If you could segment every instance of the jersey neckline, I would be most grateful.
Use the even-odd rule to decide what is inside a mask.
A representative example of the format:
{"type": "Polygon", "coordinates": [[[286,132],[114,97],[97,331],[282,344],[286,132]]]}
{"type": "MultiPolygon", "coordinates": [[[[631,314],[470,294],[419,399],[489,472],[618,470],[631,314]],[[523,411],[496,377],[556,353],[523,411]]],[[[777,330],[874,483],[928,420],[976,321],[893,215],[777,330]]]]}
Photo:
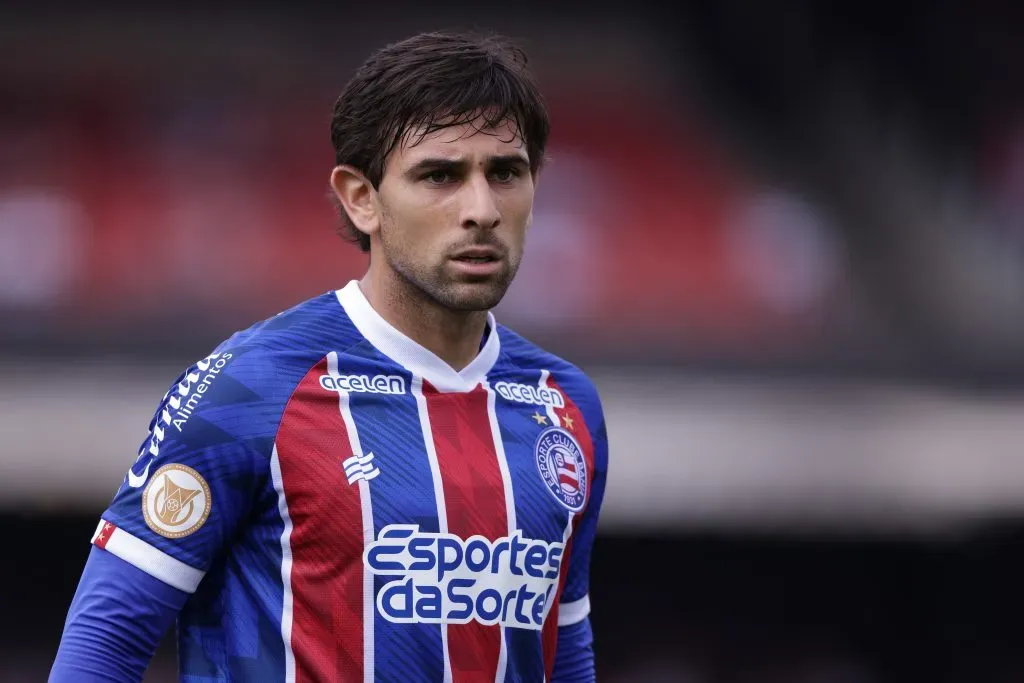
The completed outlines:
{"type": "Polygon", "coordinates": [[[484,381],[500,354],[500,341],[495,318],[490,311],[487,315],[488,335],[478,355],[462,371],[457,371],[434,353],[408,337],[385,320],[371,305],[360,288],[357,280],[353,280],[335,293],[339,302],[359,332],[384,355],[426,381],[442,392],[468,392],[484,381]]]}

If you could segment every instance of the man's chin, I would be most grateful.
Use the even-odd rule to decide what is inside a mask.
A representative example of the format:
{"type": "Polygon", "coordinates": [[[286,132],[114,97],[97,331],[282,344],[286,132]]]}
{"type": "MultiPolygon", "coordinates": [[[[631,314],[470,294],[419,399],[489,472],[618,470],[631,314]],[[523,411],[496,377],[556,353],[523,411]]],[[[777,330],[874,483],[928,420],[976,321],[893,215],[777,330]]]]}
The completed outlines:
{"type": "Polygon", "coordinates": [[[508,284],[502,282],[486,281],[484,282],[454,282],[445,287],[435,298],[445,307],[455,311],[470,312],[488,311],[496,306],[503,298],[508,288],[508,284]]]}

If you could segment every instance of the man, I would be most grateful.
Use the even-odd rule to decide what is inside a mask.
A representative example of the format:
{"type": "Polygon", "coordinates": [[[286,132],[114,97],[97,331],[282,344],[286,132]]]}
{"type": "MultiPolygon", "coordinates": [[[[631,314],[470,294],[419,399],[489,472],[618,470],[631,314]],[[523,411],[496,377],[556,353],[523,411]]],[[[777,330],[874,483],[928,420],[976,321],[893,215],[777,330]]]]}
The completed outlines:
{"type": "Polygon", "coordinates": [[[96,529],[90,556],[70,609],[51,681],[139,680],[163,633],[177,617],[180,675],[187,681],[586,681],[594,678],[587,572],[608,464],[603,412],[593,385],[578,369],[497,325],[489,310],[501,300],[519,265],[549,128],[547,113],[521,52],[499,39],[425,33],[382,49],[361,66],[336,103],[331,125],[337,163],[329,180],[342,210],[343,230],[370,255],[366,276],[236,334],[181,375],[159,404],[140,454],[96,529]]]}

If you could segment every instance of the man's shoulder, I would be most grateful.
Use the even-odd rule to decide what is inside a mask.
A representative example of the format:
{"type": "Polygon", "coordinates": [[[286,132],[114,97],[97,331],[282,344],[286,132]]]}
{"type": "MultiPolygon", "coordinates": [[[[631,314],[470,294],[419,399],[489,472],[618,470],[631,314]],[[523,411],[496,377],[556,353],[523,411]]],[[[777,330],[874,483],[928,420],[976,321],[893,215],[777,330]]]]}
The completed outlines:
{"type": "Polygon", "coordinates": [[[308,299],[244,329],[237,331],[216,347],[215,353],[230,352],[237,356],[246,355],[250,363],[266,361],[279,363],[283,361],[305,359],[319,360],[328,350],[338,350],[347,345],[358,343],[362,338],[347,316],[334,291],[329,291],[318,296],[308,299]]]}
{"type": "Polygon", "coordinates": [[[281,355],[318,348],[330,343],[336,343],[339,339],[355,332],[349,323],[335,292],[330,291],[308,299],[232,334],[217,347],[218,352],[244,348],[266,355],[281,355]]]}
{"type": "Polygon", "coordinates": [[[128,487],[135,488],[145,481],[152,461],[179,463],[214,461],[222,473],[230,470],[253,471],[248,465],[267,463],[285,409],[301,381],[331,351],[355,344],[361,339],[344,312],[334,293],[330,292],[304,302],[234,334],[201,359],[188,366],[171,384],[157,406],[149,425],[149,432],[139,449],[139,457],[125,481],[128,487]]]}
{"type": "Polygon", "coordinates": [[[520,368],[546,370],[549,374],[550,380],[570,395],[577,404],[594,404],[595,409],[600,410],[600,401],[598,391],[594,383],[587,373],[575,364],[543,348],[507,327],[498,325],[502,348],[502,354],[514,365],[520,368]]]}
{"type": "Polygon", "coordinates": [[[207,393],[205,404],[211,406],[221,402],[243,411],[257,403],[283,405],[303,378],[327,353],[359,342],[361,338],[348,319],[333,292],[328,292],[303,302],[235,333],[218,345],[209,355],[189,366],[168,393],[172,397],[177,393],[181,400],[197,391],[207,393]]]}

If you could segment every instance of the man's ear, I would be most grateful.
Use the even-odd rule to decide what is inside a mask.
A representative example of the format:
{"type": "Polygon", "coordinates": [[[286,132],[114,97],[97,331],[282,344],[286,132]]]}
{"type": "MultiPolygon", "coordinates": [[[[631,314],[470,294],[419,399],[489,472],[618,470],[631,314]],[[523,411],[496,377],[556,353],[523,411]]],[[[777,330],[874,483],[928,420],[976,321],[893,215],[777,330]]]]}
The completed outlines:
{"type": "Polygon", "coordinates": [[[371,235],[378,231],[380,226],[379,204],[377,200],[376,191],[365,175],[350,165],[341,165],[334,168],[330,177],[330,184],[338,200],[348,216],[357,229],[366,234],[371,235]]]}

